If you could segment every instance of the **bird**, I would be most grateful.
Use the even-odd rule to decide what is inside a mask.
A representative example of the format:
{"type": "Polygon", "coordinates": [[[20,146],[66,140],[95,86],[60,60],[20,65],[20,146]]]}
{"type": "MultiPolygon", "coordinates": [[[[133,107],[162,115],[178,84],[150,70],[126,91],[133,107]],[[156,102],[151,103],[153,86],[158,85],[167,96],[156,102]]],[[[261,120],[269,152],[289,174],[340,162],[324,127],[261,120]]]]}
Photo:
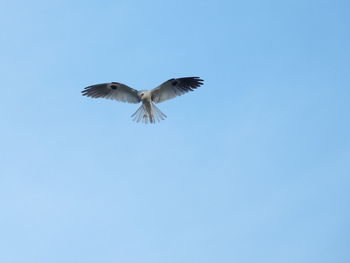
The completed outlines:
{"type": "Polygon", "coordinates": [[[94,98],[102,98],[120,101],[121,102],[132,103],[136,104],[142,102],[141,106],[137,109],[135,113],[131,115],[133,121],[147,124],[148,123],[154,124],[155,123],[165,119],[167,116],[158,109],[155,104],[174,98],[196,89],[203,84],[203,80],[199,77],[183,77],[181,78],[173,78],[166,81],[154,89],[148,90],[141,90],[139,91],[119,82],[114,82],[92,85],[87,87],[81,92],[83,96],[94,98]]]}

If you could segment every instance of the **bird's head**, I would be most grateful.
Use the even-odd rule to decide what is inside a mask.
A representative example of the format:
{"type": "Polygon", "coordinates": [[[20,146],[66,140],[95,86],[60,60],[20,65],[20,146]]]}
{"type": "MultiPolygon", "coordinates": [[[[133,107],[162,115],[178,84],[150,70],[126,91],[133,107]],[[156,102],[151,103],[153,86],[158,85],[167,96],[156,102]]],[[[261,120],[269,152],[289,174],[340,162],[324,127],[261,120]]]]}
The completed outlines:
{"type": "Polygon", "coordinates": [[[142,100],[145,95],[145,91],[141,90],[143,91],[139,91],[138,94],[139,98],[140,96],[140,100],[141,98],[142,100]]]}

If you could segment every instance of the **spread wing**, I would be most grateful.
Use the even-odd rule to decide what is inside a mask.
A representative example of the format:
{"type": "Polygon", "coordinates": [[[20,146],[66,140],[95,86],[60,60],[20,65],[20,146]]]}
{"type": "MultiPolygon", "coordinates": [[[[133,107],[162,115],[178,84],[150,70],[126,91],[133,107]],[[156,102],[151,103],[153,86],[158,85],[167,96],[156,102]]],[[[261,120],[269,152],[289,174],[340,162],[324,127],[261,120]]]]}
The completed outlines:
{"type": "Polygon", "coordinates": [[[138,95],[138,91],[127,86],[123,84],[115,82],[110,82],[112,83],[106,83],[89,86],[85,88],[82,92],[82,96],[87,96],[93,98],[103,98],[120,101],[122,102],[135,103],[139,103],[140,99],[138,95]]]}
{"type": "Polygon", "coordinates": [[[175,97],[196,89],[203,84],[203,80],[198,77],[186,77],[184,78],[174,78],[167,81],[163,83],[159,86],[158,87],[151,90],[152,97],[152,101],[156,103],[158,103],[171,99],[175,97]]]}

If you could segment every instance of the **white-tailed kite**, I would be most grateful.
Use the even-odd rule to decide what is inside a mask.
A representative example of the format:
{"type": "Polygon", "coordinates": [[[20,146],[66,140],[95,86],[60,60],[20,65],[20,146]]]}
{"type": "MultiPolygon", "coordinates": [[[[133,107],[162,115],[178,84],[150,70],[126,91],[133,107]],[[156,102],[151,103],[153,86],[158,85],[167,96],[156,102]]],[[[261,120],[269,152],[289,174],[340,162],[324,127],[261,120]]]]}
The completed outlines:
{"type": "Polygon", "coordinates": [[[142,102],[142,104],[135,113],[131,116],[135,122],[152,123],[165,119],[166,115],[161,112],[155,105],[154,103],[159,103],[181,95],[197,88],[203,84],[203,80],[198,77],[187,77],[183,78],[173,78],[163,83],[159,86],[151,90],[144,90],[138,91],[121,83],[115,82],[99,84],[87,87],[82,91],[82,95],[94,98],[104,98],[130,103],[138,103],[142,102]]]}

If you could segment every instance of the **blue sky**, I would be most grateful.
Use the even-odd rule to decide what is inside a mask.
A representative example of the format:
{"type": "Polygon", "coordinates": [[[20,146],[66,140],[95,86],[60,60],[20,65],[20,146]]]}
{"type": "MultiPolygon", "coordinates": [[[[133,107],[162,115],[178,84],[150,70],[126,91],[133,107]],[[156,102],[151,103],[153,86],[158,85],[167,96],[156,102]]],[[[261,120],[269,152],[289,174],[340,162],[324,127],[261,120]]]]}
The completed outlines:
{"type": "Polygon", "coordinates": [[[333,0],[205,1],[15,1],[0,1],[0,72],[1,76],[0,131],[0,263],[151,262],[244,262],[285,262],[349,262],[350,223],[350,134],[350,73],[349,2],[333,0]],[[158,105],[169,118],[155,125],[143,125],[132,122],[130,116],[139,106],[82,97],[80,91],[87,85],[118,80],[137,89],[151,89],[171,77],[201,76],[206,84],[196,91],[158,105]]]}

